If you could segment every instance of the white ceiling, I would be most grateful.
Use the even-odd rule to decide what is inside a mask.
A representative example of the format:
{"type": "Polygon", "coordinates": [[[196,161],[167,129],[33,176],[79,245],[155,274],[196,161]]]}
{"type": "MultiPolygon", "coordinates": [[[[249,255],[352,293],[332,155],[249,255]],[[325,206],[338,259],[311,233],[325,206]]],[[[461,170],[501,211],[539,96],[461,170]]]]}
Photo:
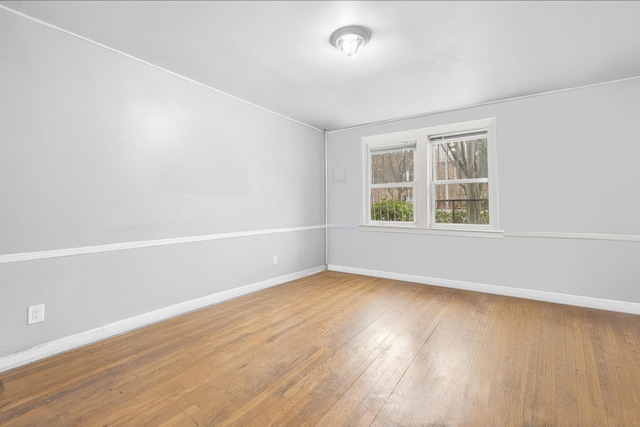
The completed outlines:
{"type": "Polygon", "coordinates": [[[324,1],[229,1],[33,1],[1,3],[23,13],[195,80],[232,95],[320,129],[336,129],[383,120],[426,113],[526,95],[640,76],[640,1],[492,2],[379,1],[338,2],[324,1]],[[348,58],[327,42],[334,29],[349,24],[369,26],[373,34],[371,41],[355,58],[348,58]]]}

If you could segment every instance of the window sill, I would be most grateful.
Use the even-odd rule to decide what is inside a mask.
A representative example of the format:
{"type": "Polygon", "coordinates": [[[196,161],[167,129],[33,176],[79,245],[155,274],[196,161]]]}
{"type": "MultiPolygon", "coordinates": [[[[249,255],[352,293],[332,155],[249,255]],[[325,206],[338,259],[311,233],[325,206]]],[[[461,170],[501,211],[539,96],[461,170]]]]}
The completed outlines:
{"type": "Polygon", "coordinates": [[[404,225],[405,226],[375,225],[361,225],[357,228],[362,231],[373,232],[381,232],[398,233],[413,234],[434,235],[451,236],[468,237],[491,238],[504,238],[504,230],[492,230],[484,229],[480,230],[458,229],[427,229],[404,225]]]}

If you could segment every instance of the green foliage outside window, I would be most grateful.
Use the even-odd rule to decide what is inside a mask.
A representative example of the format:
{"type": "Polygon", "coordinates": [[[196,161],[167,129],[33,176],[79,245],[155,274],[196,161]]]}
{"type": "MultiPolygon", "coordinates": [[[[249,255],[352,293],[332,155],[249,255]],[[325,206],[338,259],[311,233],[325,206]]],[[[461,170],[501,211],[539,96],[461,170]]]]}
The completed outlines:
{"type": "MultiPolygon", "coordinates": [[[[436,210],[435,215],[436,223],[447,223],[464,224],[468,223],[467,214],[466,209],[456,209],[454,217],[452,222],[452,214],[450,210],[436,210]]],[[[486,210],[480,210],[479,214],[480,216],[478,224],[489,224],[489,212],[486,210]]]]}
{"type": "MultiPolygon", "coordinates": [[[[383,221],[414,222],[414,215],[413,204],[403,201],[384,199],[371,205],[371,219],[375,221],[383,221]]],[[[436,210],[435,215],[436,223],[445,223],[464,224],[468,223],[468,215],[466,209],[462,208],[455,209],[454,217],[452,222],[452,214],[451,210],[444,210],[440,209],[436,210]]],[[[489,224],[489,214],[488,210],[483,209],[479,211],[480,217],[478,224],[489,224]]]]}
{"type": "Polygon", "coordinates": [[[371,205],[371,219],[377,221],[395,221],[412,222],[414,219],[413,204],[403,201],[384,199],[371,205]]]}

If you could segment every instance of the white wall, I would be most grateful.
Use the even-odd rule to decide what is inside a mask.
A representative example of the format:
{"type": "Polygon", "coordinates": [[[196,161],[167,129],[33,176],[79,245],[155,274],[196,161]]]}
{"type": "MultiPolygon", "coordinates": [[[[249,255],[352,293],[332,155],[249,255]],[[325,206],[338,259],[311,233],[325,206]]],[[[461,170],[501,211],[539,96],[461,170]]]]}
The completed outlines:
{"type": "Polygon", "coordinates": [[[378,274],[397,273],[432,279],[442,283],[465,282],[480,289],[486,285],[635,303],[640,303],[640,234],[638,184],[638,160],[640,156],[640,143],[637,126],[640,115],[640,79],[626,81],[475,107],[399,121],[330,133],[328,151],[329,190],[329,268],[378,274]],[[495,117],[497,121],[500,228],[506,232],[501,239],[373,232],[357,228],[361,221],[363,184],[362,137],[366,136],[485,118],[495,117]],[[336,177],[346,174],[346,180],[334,179],[334,172],[336,177]]]}
{"type": "Polygon", "coordinates": [[[0,356],[196,298],[324,266],[324,222],[324,150],[322,133],[120,54],[0,9],[0,356]],[[119,243],[257,231],[271,230],[275,233],[100,253],[100,248],[119,243]],[[46,322],[27,326],[27,306],[46,303],[46,322]],[[45,259],[39,257],[71,248],[80,254],[86,246],[98,246],[98,253],[45,259]],[[14,261],[24,252],[31,261],[14,261]],[[279,254],[279,264],[272,264],[272,255],[279,254]]]}

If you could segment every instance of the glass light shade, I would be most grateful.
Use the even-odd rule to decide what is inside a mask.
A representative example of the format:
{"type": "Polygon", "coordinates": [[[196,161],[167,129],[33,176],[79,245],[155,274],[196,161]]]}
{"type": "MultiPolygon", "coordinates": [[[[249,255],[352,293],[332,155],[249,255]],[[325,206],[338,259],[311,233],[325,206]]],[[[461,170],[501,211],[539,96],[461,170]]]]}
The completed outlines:
{"type": "Polygon", "coordinates": [[[367,44],[371,37],[371,31],[365,27],[354,25],[340,28],[333,33],[330,38],[330,43],[339,50],[346,52],[349,57],[356,55],[360,49],[367,44]]]}
{"type": "Polygon", "coordinates": [[[340,50],[346,52],[349,57],[353,56],[357,53],[359,48],[365,43],[364,38],[356,34],[346,34],[338,39],[336,43],[336,47],[340,50]]]}

